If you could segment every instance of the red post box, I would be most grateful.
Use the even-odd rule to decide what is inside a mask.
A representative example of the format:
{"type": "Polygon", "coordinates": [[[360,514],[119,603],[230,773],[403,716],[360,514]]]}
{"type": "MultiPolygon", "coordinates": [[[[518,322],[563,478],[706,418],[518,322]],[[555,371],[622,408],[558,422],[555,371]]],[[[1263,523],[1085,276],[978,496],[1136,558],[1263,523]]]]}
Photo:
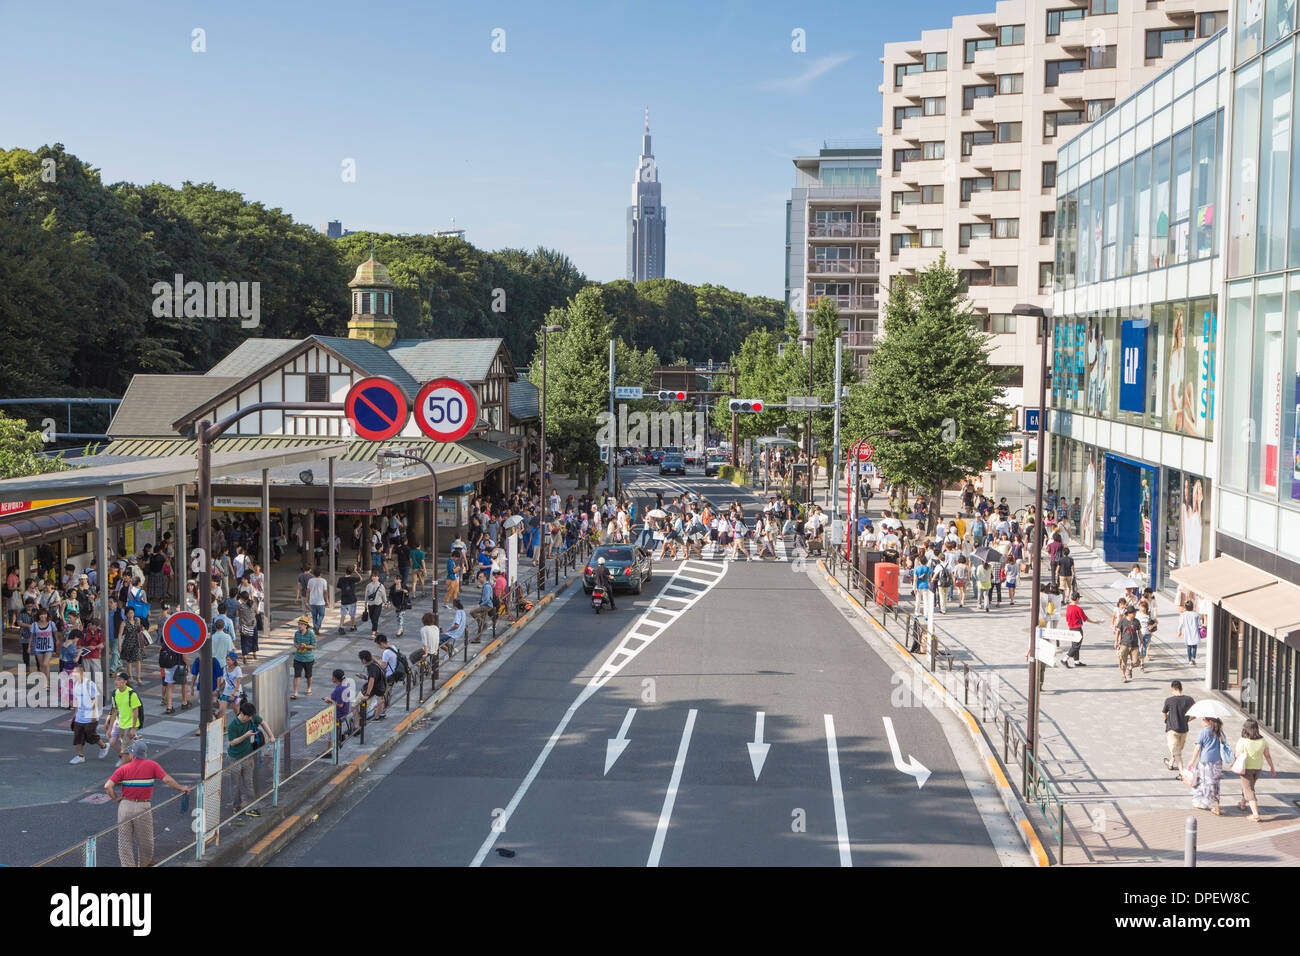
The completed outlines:
{"type": "Polygon", "coordinates": [[[891,606],[898,605],[899,579],[899,565],[880,561],[874,565],[874,583],[876,603],[891,606]]]}

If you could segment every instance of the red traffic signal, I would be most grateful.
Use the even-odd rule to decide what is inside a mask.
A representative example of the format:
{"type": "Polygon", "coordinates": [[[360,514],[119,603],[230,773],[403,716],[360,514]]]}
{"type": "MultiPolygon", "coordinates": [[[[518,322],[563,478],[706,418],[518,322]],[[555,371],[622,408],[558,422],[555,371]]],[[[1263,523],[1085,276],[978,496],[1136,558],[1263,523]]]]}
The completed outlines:
{"type": "Polygon", "coordinates": [[[761,413],[764,409],[764,401],[757,399],[731,399],[728,404],[729,410],[734,413],[761,413]]]}
{"type": "Polygon", "coordinates": [[[657,393],[657,398],[661,401],[687,401],[687,392],[683,391],[662,390],[657,393]]]}

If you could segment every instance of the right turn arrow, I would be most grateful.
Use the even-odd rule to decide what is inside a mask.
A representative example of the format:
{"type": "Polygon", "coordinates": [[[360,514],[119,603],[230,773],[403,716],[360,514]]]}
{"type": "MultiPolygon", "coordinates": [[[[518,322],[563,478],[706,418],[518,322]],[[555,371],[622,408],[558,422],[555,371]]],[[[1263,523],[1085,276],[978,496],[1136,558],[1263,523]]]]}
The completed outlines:
{"type": "Polygon", "coordinates": [[[604,774],[607,775],[609,771],[630,742],[627,738],[627,733],[636,712],[636,708],[629,708],[619,730],[616,738],[607,739],[607,749],[605,761],[604,774]]]}
{"type": "Polygon", "coordinates": [[[770,744],[764,742],[764,727],[765,713],[760,711],[756,713],[754,741],[747,744],[755,779],[757,781],[760,775],[770,748],[770,744]]]}
{"type": "Polygon", "coordinates": [[[891,749],[896,769],[915,778],[919,790],[930,777],[931,772],[910,754],[908,756],[908,762],[904,763],[901,752],[890,717],[883,717],[884,724],[891,749]]]}

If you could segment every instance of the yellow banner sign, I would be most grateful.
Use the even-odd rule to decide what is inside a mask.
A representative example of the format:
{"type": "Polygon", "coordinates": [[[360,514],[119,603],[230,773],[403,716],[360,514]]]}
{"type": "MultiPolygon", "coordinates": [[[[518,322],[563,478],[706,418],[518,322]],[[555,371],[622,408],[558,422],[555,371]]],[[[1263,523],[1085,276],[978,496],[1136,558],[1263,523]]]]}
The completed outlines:
{"type": "Polygon", "coordinates": [[[335,708],[333,704],[307,720],[306,727],[306,740],[309,745],[330,733],[333,729],[335,708]]]}

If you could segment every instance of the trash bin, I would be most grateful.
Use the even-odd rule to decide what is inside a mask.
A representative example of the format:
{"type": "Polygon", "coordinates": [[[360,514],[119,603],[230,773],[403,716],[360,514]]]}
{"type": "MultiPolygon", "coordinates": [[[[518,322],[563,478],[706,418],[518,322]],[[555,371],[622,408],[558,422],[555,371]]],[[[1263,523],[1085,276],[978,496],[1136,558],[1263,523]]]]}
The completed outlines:
{"type": "Polygon", "coordinates": [[[898,604],[899,579],[899,568],[897,564],[882,561],[874,565],[874,585],[877,604],[893,606],[898,604]]]}

